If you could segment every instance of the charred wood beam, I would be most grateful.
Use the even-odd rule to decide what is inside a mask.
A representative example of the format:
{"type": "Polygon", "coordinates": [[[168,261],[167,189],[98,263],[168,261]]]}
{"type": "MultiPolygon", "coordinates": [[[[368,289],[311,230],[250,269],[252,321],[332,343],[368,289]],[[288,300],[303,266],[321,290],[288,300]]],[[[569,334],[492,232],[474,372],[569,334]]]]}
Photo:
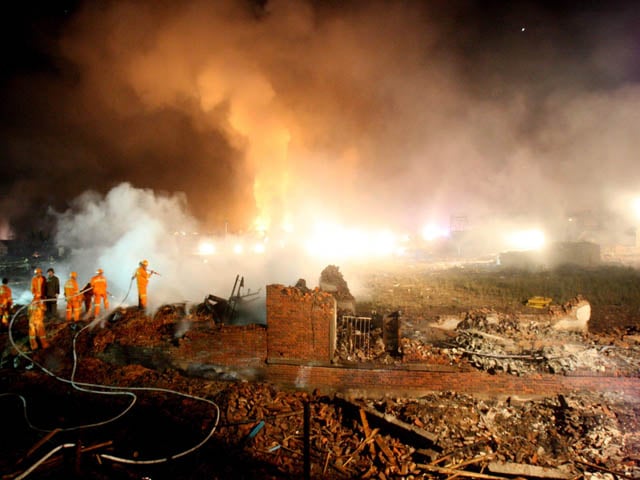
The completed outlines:
{"type": "Polygon", "coordinates": [[[576,463],[601,471],[626,479],[633,480],[638,477],[635,477],[621,473],[615,471],[598,465],[583,461],[579,460],[574,460],[576,463]]]}
{"type": "Polygon", "coordinates": [[[409,424],[398,419],[395,416],[381,413],[376,410],[369,407],[357,404],[340,394],[336,394],[336,398],[358,412],[361,408],[370,418],[377,420],[382,426],[386,425],[388,429],[392,427],[402,432],[407,436],[419,439],[423,443],[433,446],[437,443],[438,436],[414,425],[409,424]]]}

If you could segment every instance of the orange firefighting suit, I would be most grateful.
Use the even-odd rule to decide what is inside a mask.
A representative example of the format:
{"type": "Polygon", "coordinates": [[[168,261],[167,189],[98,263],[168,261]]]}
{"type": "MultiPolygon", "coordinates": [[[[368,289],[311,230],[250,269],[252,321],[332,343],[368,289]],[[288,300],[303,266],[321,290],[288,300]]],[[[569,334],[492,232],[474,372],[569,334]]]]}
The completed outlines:
{"type": "Polygon", "coordinates": [[[46,307],[41,301],[32,301],[29,307],[29,338],[31,349],[35,351],[38,347],[38,339],[43,349],[49,348],[49,344],[46,338],[46,333],[44,325],[44,319],[46,307]]]}
{"type": "Polygon", "coordinates": [[[100,273],[91,278],[90,283],[93,291],[94,299],[94,313],[97,318],[100,312],[100,308],[101,300],[104,304],[105,311],[109,309],[109,304],[107,294],[107,279],[100,273]]]}
{"type": "Polygon", "coordinates": [[[73,320],[77,322],[80,318],[80,314],[83,298],[79,291],[79,287],[75,278],[69,278],[64,285],[64,293],[67,304],[66,307],[66,320],[69,321],[73,320]]]}
{"type": "Polygon", "coordinates": [[[147,304],[147,287],[149,280],[149,273],[143,265],[140,265],[135,272],[135,276],[137,283],[139,308],[145,309],[147,304]]]}
{"type": "Polygon", "coordinates": [[[45,277],[40,274],[36,274],[32,279],[31,286],[31,291],[33,296],[33,300],[41,300],[44,296],[44,291],[46,280],[45,282],[45,277]]]}
{"type": "Polygon", "coordinates": [[[8,285],[4,284],[0,286],[0,313],[2,325],[8,326],[9,321],[9,317],[12,305],[12,293],[11,289],[8,285]]]}

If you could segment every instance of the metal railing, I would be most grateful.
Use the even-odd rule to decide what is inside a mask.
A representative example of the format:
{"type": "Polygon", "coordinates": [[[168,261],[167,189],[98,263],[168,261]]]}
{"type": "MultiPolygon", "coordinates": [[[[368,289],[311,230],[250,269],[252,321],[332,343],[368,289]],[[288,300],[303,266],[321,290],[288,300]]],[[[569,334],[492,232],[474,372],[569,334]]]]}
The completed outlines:
{"type": "Polygon", "coordinates": [[[348,354],[353,354],[360,350],[367,358],[370,354],[371,344],[371,317],[362,317],[345,315],[340,318],[339,327],[340,336],[338,340],[344,347],[348,354]]]}

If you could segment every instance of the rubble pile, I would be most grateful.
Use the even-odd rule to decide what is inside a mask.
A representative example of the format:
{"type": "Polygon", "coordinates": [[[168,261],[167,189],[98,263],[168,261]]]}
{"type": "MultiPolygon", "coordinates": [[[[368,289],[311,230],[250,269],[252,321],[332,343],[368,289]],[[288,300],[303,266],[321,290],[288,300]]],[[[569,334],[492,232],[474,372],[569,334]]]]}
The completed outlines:
{"type": "MultiPolygon", "coordinates": [[[[301,478],[306,467],[312,478],[448,478],[453,475],[467,477],[480,474],[500,478],[511,477],[497,472],[506,470],[526,478],[530,472],[544,471],[546,478],[589,478],[607,471],[633,478],[640,476],[640,405],[616,393],[569,395],[533,400],[515,398],[485,399],[454,393],[434,393],[418,398],[389,398],[366,399],[280,389],[268,384],[240,382],[230,383],[188,378],[171,371],[160,372],[135,365],[117,368],[93,358],[86,358],[82,363],[77,381],[136,387],[150,386],[176,390],[212,400],[219,406],[220,415],[214,435],[198,452],[184,458],[184,462],[167,464],[155,470],[131,470],[128,477],[120,469],[118,478],[167,478],[228,478],[242,468],[244,478],[301,478]]],[[[97,445],[94,454],[83,456],[82,464],[85,474],[95,468],[94,478],[105,478],[104,469],[116,467],[95,461],[95,453],[140,452],[145,458],[193,445],[211,428],[216,417],[211,408],[186,399],[177,403],[166,396],[156,399],[140,397],[136,410],[129,412],[116,432],[107,428],[92,429],[83,435],[87,446],[97,445]],[[141,424],[138,415],[164,425],[156,437],[150,432],[127,433],[126,427],[141,424]],[[175,432],[169,440],[168,431],[175,432]]],[[[62,425],[75,423],[72,410],[59,407],[56,402],[94,404],[98,399],[88,396],[76,399],[74,391],[45,374],[34,371],[19,382],[41,382],[43,391],[57,392],[47,398],[47,406],[56,412],[56,421],[62,425]]],[[[13,462],[38,441],[36,436],[28,443],[14,442],[5,449],[0,465],[7,472],[19,471],[13,462]]],[[[14,439],[26,429],[19,415],[12,415],[14,439]]],[[[8,403],[4,406],[12,412],[18,404],[8,403]]],[[[46,464],[44,471],[56,467],[46,464]]]]}
{"type": "Polygon", "coordinates": [[[383,338],[383,333],[381,328],[373,328],[369,333],[370,337],[367,343],[366,349],[353,344],[352,335],[361,335],[365,332],[353,332],[345,323],[339,322],[336,330],[337,337],[336,348],[334,356],[334,363],[361,363],[372,362],[382,364],[398,363],[398,360],[393,358],[386,350],[383,338]]]}
{"type": "Polygon", "coordinates": [[[461,356],[454,357],[451,353],[450,349],[441,347],[427,343],[418,339],[406,337],[402,337],[400,341],[400,350],[402,354],[402,361],[406,363],[427,363],[431,365],[455,365],[464,370],[465,364],[461,356]]]}
{"type": "MultiPolygon", "coordinates": [[[[488,480],[511,478],[593,479],[640,478],[640,402],[613,391],[606,394],[569,393],[546,398],[482,398],[450,392],[430,394],[415,398],[348,398],[339,394],[286,390],[258,382],[222,382],[219,377],[190,378],[177,372],[168,352],[186,351],[191,359],[197,356],[194,339],[220,333],[205,302],[186,312],[184,305],[162,306],[152,318],[135,309],[118,309],[104,322],[75,339],[78,327],[61,323],[47,326],[54,343],[50,349],[33,352],[31,358],[66,380],[74,372],[76,381],[105,386],[170,389],[214,401],[220,409],[219,423],[211,408],[189,399],[169,400],[166,394],[145,394],[117,428],[93,429],[82,440],[92,448],[109,453],[124,451],[135,457],[167,456],[197,443],[216,424],[214,435],[197,452],[158,470],[131,470],[131,478],[228,478],[239,475],[243,478],[301,478],[308,467],[311,478],[436,478],[473,477],[488,480]],[[158,423],[167,422],[158,438],[148,433],[141,450],[139,426],[158,423]],[[167,447],[167,438],[181,445],[167,447]]],[[[348,332],[337,322],[335,363],[393,364],[394,368],[416,362],[457,371],[477,369],[498,374],[526,375],[539,373],[566,374],[579,370],[624,376],[640,376],[640,336],[637,331],[609,331],[600,335],[554,329],[554,319],[566,317],[584,304],[581,296],[539,315],[522,312],[499,313],[487,307],[458,312],[439,324],[426,316],[433,294],[416,279],[408,283],[400,283],[387,290],[388,303],[373,305],[381,311],[399,313],[397,356],[390,353],[382,329],[372,322],[366,349],[354,348],[354,338],[363,332],[348,332]]],[[[0,363],[13,374],[2,377],[2,391],[27,392],[30,382],[39,383],[47,406],[38,413],[55,426],[77,424],[73,409],[60,408],[68,404],[80,405],[92,414],[115,406],[115,402],[81,396],[67,383],[61,383],[20,357],[7,344],[0,363]]],[[[10,415],[4,426],[21,441],[3,444],[4,459],[0,457],[0,470],[19,473],[14,461],[29,455],[42,439],[42,432],[30,432],[11,404],[3,405],[10,415]]],[[[355,309],[355,301],[337,266],[328,266],[322,273],[320,288],[335,296],[339,312],[355,309]]],[[[16,325],[19,348],[27,350],[27,323],[24,315],[16,325]]],[[[94,461],[95,472],[103,472],[106,466],[94,461]]],[[[307,292],[306,282],[299,281],[296,288],[307,292]]],[[[82,461],[87,470],[92,462],[82,461]]],[[[95,475],[90,478],[117,478],[95,475]]]]}
{"type": "Polygon", "coordinates": [[[640,436],[637,423],[640,407],[615,394],[584,396],[579,395],[526,401],[509,398],[502,400],[484,400],[454,393],[431,394],[421,398],[346,399],[337,394],[334,398],[316,393],[284,392],[262,384],[235,384],[223,392],[223,418],[217,437],[286,473],[302,473],[304,458],[304,410],[306,402],[310,408],[309,441],[312,478],[390,478],[411,475],[437,477],[448,469],[479,471],[491,462],[530,467],[545,467],[552,478],[573,478],[589,465],[596,471],[610,470],[629,475],[640,475],[637,452],[640,436]]]}
{"type": "MultiPolygon", "coordinates": [[[[597,372],[614,371],[634,375],[640,373],[629,363],[620,358],[605,354],[603,348],[599,348],[588,335],[576,332],[564,331],[554,329],[550,321],[541,316],[531,320],[522,319],[512,315],[501,315],[494,312],[475,311],[468,313],[463,321],[458,324],[454,344],[448,351],[454,361],[460,356],[466,357],[474,367],[491,372],[503,372],[519,375],[538,372],[562,374],[579,369],[597,372]]],[[[627,350],[624,355],[634,355],[633,350],[627,350]]]]}
{"type": "MultiPolygon", "coordinates": [[[[572,478],[587,465],[632,476],[640,475],[637,451],[640,433],[628,424],[630,417],[638,421],[639,406],[626,401],[614,393],[598,396],[561,396],[532,401],[521,401],[510,398],[503,400],[483,400],[454,393],[430,394],[415,400],[404,399],[363,401],[367,405],[408,424],[417,426],[436,435],[442,453],[428,452],[432,464],[439,458],[445,458],[448,465],[461,465],[473,458],[475,467],[488,464],[490,460],[521,465],[531,465],[556,469],[557,476],[549,478],[572,478]],[[571,476],[563,476],[563,472],[571,476]]],[[[525,474],[525,468],[520,473],[525,474]]]]}
{"type": "Polygon", "coordinates": [[[349,289],[348,285],[339,269],[339,267],[334,265],[330,265],[322,270],[319,282],[319,286],[321,290],[332,294],[336,300],[339,313],[342,312],[355,312],[355,299],[349,289]]]}
{"type": "Polygon", "coordinates": [[[540,373],[565,374],[576,371],[585,371],[632,376],[640,375],[640,348],[636,342],[636,336],[622,333],[603,336],[555,329],[550,319],[542,315],[527,317],[522,315],[497,313],[486,308],[467,312],[458,320],[452,319],[446,329],[433,328],[438,322],[423,325],[410,319],[404,320],[410,326],[403,329],[402,344],[403,362],[420,362],[432,364],[448,364],[464,370],[467,365],[492,373],[503,372],[516,375],[540,373]]]}
{"type": "Polygon", "coordinates": [[[578,338],[574,335],[554,332],[549,322],[539,321],[522,322],[510,316],[489,315],[483,312],[470,312],[456,328],[455,346],[448,350],[452,358],[461,355],[467,358],[474,367],[493,373],[499,371],[517,375],[536,372],[563,373],[577,369],[577,358],[564,347],[569,343],[581,343],[582,339],[578,338]],[[551,339],[562,335],[564,342],[555,344],[551,339]]]}
{"type": "Polygon", "coordinates": [[[265,385],[253,384],[234,385],[225,392],[223,421],[217,435],[226,442],[251,453],[251,457],[276,467],[282,474],[299,475],[303,472],[305,459],[305,441],[308,442],[308,462],[312,478],[383,478],[394,473],[407,476],[411,467],[410,456],[413,450],[388,434],[384,435],[377,429],[364,429],[360,423],[344,417],[342,411],[330,397],[298,392],[283,393],[265,385]],[[304,412],[306,404],[309,411],[308,436],[305,438],[304,412]],[[375,444],[384,446],[384,450],[379,450],[376,454],[375,444]]]}

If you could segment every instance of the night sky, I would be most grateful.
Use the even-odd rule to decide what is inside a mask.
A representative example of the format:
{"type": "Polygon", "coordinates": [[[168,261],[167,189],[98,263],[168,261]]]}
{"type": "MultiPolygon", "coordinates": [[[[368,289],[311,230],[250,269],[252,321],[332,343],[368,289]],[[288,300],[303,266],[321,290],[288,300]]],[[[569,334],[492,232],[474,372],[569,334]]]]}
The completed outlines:
{"type": "Polygon", "coordinates": [[[77,208],[78,196],[89,189],[103,195],[123,182],[162,194],[186,193],[186,209],[211,231],[227,222],[235,229],[245,229],[258,214],[274,224],[284,218],[300,219],[322,210],[348,221],[376,222],[406,227],[423,222],[427,217],[521,215],[555,222],[576,211],[602,211],[625,218],[625,206],[640,190],[640,4],[632,1],[316,1],[127,1],[26,1],[5,9],[2,22],[1,122],[0,233],[28,234],[47,225],[47,212],[77,208]]]}

